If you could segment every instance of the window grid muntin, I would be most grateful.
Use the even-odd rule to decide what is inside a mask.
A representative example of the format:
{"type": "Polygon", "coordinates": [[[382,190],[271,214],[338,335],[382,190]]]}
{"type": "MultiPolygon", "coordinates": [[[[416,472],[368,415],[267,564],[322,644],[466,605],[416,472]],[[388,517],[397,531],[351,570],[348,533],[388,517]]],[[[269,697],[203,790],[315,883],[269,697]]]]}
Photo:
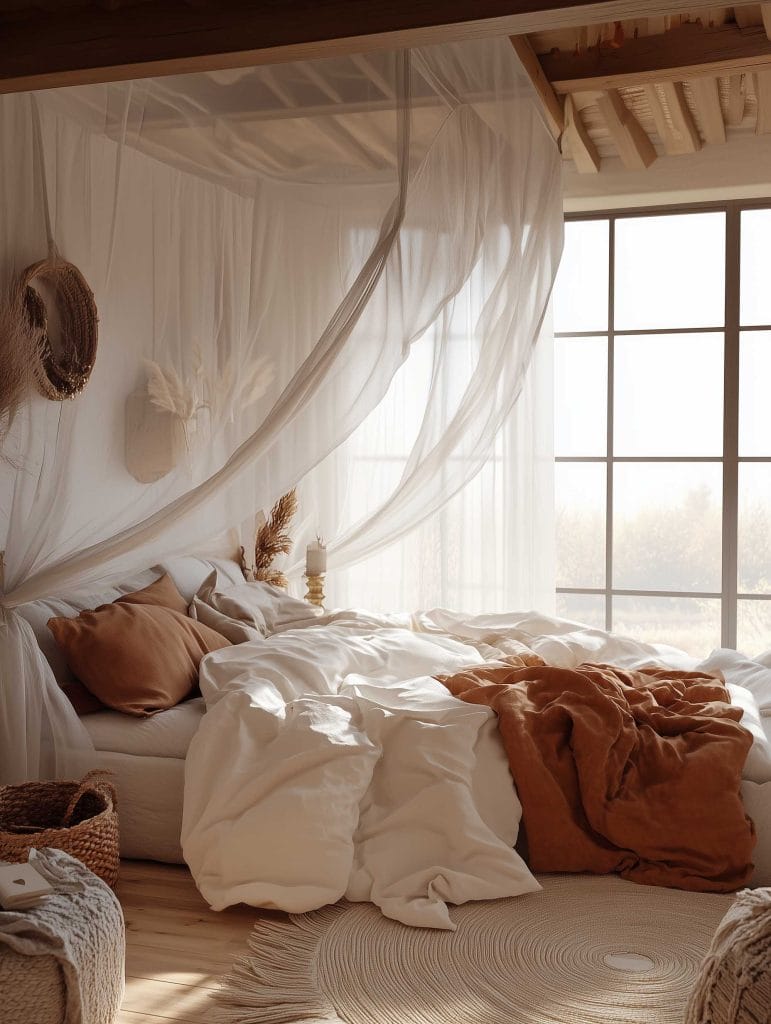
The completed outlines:
{"type": "Polygon", "coordinates": [[[567,214],[566,221],[608,220],[609,229],[608,260],[608,331],[555,331],[557,338],[607,337],[608,382],[607,443],[605,456],[557,456],[555,463],[606,463],[605,586],[601,588],[556,587],[556,594],[603,596],[605,601],[605,621],[607,631],[613,628],[613,598],[625,596],[721,600],[721,646],[736,648],[738,602],[747,600],[762,601],[771,600],[771,594],[747,594],[738,591],[738,471],[741,463],[771,463],[771,456],[739,456],[739,361],[741,332],[771,330],[771,325],[742,325],[740,321],[741,215],[744,210],[771,208],[771,199],[754,201],[737,201],[567,214]],[[723,471],[721,542],[722,548],[721,592],[616,589],[612,585],[613,559],[613,471],[615,463],[721,463],[723,471]],[[724,335],[723,456],[662,456],[648,458],[644,456],[613,456],[614,388],[614,342],[616,337],[684,333],[720,333],[724,335]],[[707,211],[725,213],[725,322],[721,327],[614,330],[615,250],[615,223],[620,218],[672,215],[707,211]]]}

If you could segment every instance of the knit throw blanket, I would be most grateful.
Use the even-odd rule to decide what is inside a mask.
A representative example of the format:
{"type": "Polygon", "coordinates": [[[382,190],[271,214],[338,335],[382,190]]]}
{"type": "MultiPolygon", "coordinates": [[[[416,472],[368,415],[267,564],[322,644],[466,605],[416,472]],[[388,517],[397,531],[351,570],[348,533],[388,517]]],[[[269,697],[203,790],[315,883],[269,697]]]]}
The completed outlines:
{"type": "MultiPolygon", "coordinates": [[[[58,849],[31,850],[28,860],[54,889],[54,893],[43,900],[38,906],[22,911],[0,911],[0,958],[5,947],[20,955],[30,957],[53,957],[59,964],[64,982],[64,1024],[113,1021],[122,1001],[124,988],[125,938],[122,910],[114,892],[79,861],[58,849]]],[[[32,1020],[29,1014],[40,1010],[41,1006],[14,1006],[13,985],[3,985],[3,1020],[32,1020]]],[[[41,991],[39,995],[42,1004],[46,994],[41,991]]]]}

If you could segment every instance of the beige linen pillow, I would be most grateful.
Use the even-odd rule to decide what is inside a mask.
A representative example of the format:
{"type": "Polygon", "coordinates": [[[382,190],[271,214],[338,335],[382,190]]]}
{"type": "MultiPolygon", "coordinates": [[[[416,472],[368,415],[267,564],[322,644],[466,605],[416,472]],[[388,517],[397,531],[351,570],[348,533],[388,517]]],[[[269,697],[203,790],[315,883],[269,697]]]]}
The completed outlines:
{"type": "Polygon", "coordinates": [[[135,603],[136,594],[79,614],[76,618],[51,618],[48,625],[70,668],[88,691],[106,706],[131,715],[146,716],[174,706],[191,695],[197,683],[199,663],[205,654],[230,645],[227,639],[215,631],[175,610],[156,603],[135,603]]]}

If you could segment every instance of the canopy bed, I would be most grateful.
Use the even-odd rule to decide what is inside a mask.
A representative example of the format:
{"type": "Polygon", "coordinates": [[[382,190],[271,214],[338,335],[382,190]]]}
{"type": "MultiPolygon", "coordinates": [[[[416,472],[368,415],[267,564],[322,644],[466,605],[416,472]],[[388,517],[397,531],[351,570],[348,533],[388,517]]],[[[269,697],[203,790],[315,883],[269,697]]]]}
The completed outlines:
{"type": "MultiPolygon", "coordinates": [[[[232,530],[253,537],[254,513],[302,480],[347,438],[381,399],[415,344],[429,342],[430,369],[405,467],[384,501],[329,545],[330,566],[355,563],[422,523],[479,472],[520,395],[544,321],[563,242],[559,153],[523,66],[506,38],[289,64],[0,97],[2,188],[8,213],[0,225],[7,308],[26,310],[17,344],[67,343],[71,327],[61,295],[29,295],[35,263],[76,266],[92,291],[100,325],[67,401],[65,388],[21,402],[3,440],[14,462],[8,520],[0,645],[0,781],[73,776],[97,765],[115,771],[121,807],[125,855],[187,861],[212,907],[242,901],[300,912],[340,899],[369,900],[404,924],[451,929],[447,904],[527,893],[538,887],[517,834],[532,793],[506,753],[506,726],[461,678],[494,662],[497,685],[543,687],[542,668],[570,672],[574,695],[588,685],[584,662],[611,662],[617,674],[597,687],[623,718],[632,750],[637,707],[677,725],[675,739],[661,726],[662,782],[672,784],[683,829],[697,820],[706,837],[697,851],[634,849],[634,866],[676,862],[667,883],[718,892],[769,879],[771,748],[760,714],[771,709],[769,668],[722,652],[703,666],[672,649],[640,644],[530,612],[471,617],[440,611],[379,616],[350,610],[324,614],[264,582],[244,583],[232,530]],[[716,789],[677,789],[675,768],[703,766],[716,789]],[[173,646],[183,667],[182,687],[164,701],[161,690],[173,646]],[[122,668],[138,694],[122,705],[103,683],[122,668]],[[228,558],[208,561],[203,553],[213,536],[229,536],[228,558]],[[99,633],[105,623],[122,623],[108,644],[99,633]],[[75,706],[91,694],[110,710],[75,706]],[[641,671],[664,671],[654,687],[641,671]],[[154,648],[126,636],[154,636],[154,648]]],[[[589,818],[591,802],[581,790],[574,798],[589,818]]],[[[623,857],[611,870],[633,870],[623,857]]]]}

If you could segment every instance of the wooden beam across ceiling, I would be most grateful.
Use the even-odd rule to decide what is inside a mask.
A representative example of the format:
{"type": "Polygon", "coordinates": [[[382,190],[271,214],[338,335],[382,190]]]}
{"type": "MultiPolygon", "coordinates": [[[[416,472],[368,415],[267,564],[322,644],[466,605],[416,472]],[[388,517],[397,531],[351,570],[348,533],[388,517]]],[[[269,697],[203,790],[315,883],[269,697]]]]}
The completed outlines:
{"type": "Polygon", "coordinates": [[[600,157],[596,147],[587,132],[580,113],[577,108],[573,97],[568,95],[565,99],[565,126],[564,137],[570,150],[570,154],[579,173],[598,173],[600,169],[600,157]]]}
{"type": "Polygon", "coordinates": [[[626,106],[623,99],[616,90],[611,89],[598,96],[597,103],[599,110],[603,117],[624,166],[630,170],[643,170],[656,160],[657,154],[652,142],[633,114],[626,106]]]}
{"type": "Polygon", "coordinates": [[[375,4],[357,0],[198,0],[26,0],[0,0],[0,92],[6,92],[248,66],[487,36],[511,35],[685,11],[692,7],[692,0],[611,0],[589,3],[566,0],[447,0],[382,0],[375,4]]]}
{"type": "Polygon", "coordinates": [[[763,71],[757,73],[755,77],[755,90],[757,101],[757,111],[756,134],[771,134],[771,71],[763,71]]]}
{"type": "Polygon", "coordinates": [[[565,128],[565,117],[562,104],[545,75],[530,42],[526,36],[512,36],[511,43],[540,100],[545,119],[554,138],[559,140],[565,128]]]}
{"type": "Polygon", "coordinates": [[[668,155],[678,155],[695,152],[701,149],[701,140],[686,100],[682,84],[677,82],[664,82],[658,87],[661,91],[661,99],[656,86],[646,86],[645,91],[658,132],[668,155]],[[667,109],[662,104],[662,98],[667,109]]]}
{"type": "Polygon", "coordinates": [[[702,135],[707,143],[725,143],[726,139],[725,124],[723,117],[720,101],[718,79],[705,77],[693,79],[688,81],[696,111],[699,117],[702,135]]]}
{"type": "Polygon", "coordinates": [[[628,39],[619,47],[591,47],[582,53],[556,52],[539,55],[540,64],[557,94],[646,86],[666,81],[681,81],[703,77],[747,73],[771,67],[771,41],[761,25],[743,29],[732,23],[712,27],[688,23],[661,34],[628,39]]]}

